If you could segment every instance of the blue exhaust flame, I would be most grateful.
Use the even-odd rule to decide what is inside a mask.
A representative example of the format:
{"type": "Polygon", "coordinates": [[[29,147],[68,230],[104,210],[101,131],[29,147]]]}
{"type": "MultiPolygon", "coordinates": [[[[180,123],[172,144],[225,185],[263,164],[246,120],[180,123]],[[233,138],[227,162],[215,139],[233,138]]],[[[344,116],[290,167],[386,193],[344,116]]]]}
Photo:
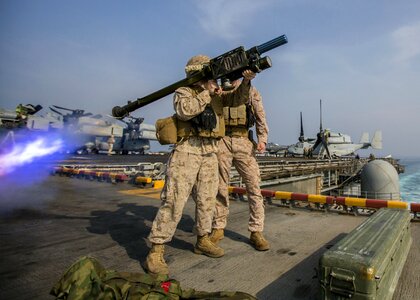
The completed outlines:
{"type": "Polygon", "coordinates": [[[38,160],[43,157],[51,155],[60,151],[63,147],[64,144],[61,138],[56,138],[49,140],[44,137],[38,137],[34,140],[31,140],[13,145],[8,151],[0,155],[0,177],[11,173],[22,166],[29,165],[33,162],[38,160]]]}

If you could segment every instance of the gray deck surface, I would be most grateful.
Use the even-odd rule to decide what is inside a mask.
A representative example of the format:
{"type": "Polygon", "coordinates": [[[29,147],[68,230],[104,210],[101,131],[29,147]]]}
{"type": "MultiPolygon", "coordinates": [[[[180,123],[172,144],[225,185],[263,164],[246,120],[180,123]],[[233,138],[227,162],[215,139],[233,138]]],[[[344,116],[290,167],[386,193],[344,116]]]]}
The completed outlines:
{"type": "MultiPolygon", "coordinates": [[[[144,272],[140,263],[144,261],[149,248],[146,238],[160,202],[159,191],[142,189],[126,184],[114,184],[55,176],[51,176],[35,185],[18,186],[16,178],[12,183],[3,181],[1,185],[3,201],[21,209],[0,216],[0,299],[54,299],[49,294],[50,289],[71,264],[79,257],[89,255],[96,257],[106,268],[131,272],[144,272]]],[[[266,206],[266,222],[265,235],[272,245],[268,252],[257,252],[248,243],[249,234],[247,230],[248,207],[246,202],[232,201],[228,227],[221,245],[225,250],[225,256],[217,259],[197,255],[192,252],[195,239],[192,229],[194,221],[194,202],[189,200],[173,240],[166,248],[165,258],[170,268],[171,276],[181,282],[182,287],[208,291],[235,290],[251,293],[261,299],[316,299],[317,285],[316,270],[319,256],[366,218],[298,209],[293,209],[271,205],[266,206]]],[[[395,294],[394,299],[415,299],[420,293],[419,265],[420,243],[420,223],[412,222],[413,243],[395,294]]]]}

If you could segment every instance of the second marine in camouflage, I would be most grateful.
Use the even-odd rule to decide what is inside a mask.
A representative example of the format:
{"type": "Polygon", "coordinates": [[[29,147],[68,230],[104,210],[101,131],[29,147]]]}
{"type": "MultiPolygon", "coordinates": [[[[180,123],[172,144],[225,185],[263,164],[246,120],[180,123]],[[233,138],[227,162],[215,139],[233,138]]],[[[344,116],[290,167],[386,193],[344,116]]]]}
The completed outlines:
{"type": "MultiPolygon", "coordinates": [[[[216,244],[223,238],[229,212],[229,194],[228,190],[230,175],[230,171],[233,163],[245,184],[249,206],[249,213],[248,230],[251,232],[250,237],[250,242],[257,250],[264,251],[269,249],[269,244],[263,235],[265,213],[264,210],[264,200],[261,194],[260,185],[260,176],[259,167],[255,157],[255,150],[259,152],[263,152],[267,143],[268,129],[261,96],[255,87],[251,87],[250,97],[246,104],[242,104],[237,107],[224,107],[224,115],[226,127],[226,132],[219,145],[218,159],[219,165],[219,188],[210,239],[216,244]],[[249,139],[249,128],[255,124],[258,142],[255,148],[254,142],[249,139]]],[[[237,89],[238,83],[239,82],[233,82],[237,89]]]]}

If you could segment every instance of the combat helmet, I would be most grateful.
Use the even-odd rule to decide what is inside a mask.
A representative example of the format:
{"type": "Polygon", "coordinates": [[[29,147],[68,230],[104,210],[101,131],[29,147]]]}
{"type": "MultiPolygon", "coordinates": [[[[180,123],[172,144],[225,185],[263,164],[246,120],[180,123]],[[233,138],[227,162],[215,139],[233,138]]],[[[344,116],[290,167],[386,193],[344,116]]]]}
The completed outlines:
{"type": "Polygon", "coordinates": [[[193,74],[202,70],[204,66],[209,64],[210,63],[210,59],[208,56],[204,55],[196,55],[189,59],[186,65],[185,70],[187,77],[189,77],[193,74]]]}

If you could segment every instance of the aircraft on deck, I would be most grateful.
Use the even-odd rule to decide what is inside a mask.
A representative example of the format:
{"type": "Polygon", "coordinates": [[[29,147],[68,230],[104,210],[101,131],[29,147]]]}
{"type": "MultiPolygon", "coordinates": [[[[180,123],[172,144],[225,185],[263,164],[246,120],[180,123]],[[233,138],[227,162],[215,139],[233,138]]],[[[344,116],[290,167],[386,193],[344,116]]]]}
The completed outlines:
{"type": "Polygon", "coordinates": [[[376,131],[371,141],[369,139],[369,133],[365,132],[363,133],[359,143],[353,143],[350,136],[346,134],[331,131],[330,129],[323,129],[322,124],[322,103],[320,100],[320,129],[317,135],[316,139],[306,139],[303,134],[302,115],[301,116],[301,132],[298,143],[291,145],[288,149],[288,155],[295,156],[303,156],[323,158],[340,157],[350,155],[355,155],[355,152],[360,149],[364,149],[371,147],[374,149],[382,149],[382,131],[376,131]]]}
{"type": "Polygon", "coordinates": [[[370,147],[374,149],[382,149],[382,132],[376,130],[371,141],[369,141],[369,133],[365,132],[362,135],[359,143],[353,143],[350,136],[346,134],[338,133],[333,132],[328,129],[326,129],[317,134],[317,139],[311,150],[312,150],[312,155],[318,157],[338,157],[350,155],[355,155],[355,152],[360,149],[366,149],[370,147]]]}
{"type": "Polygon", "coordinates": [[[27,105],[19,104],[14,111],[0,108],[0,128],[2,131],[7,130],[21,129],[25,129],[33,131],[47,131],[52,128],[57,129],[62,128],[62,121],[50,114],[48,114],[45,116],[41,116],[37,113],[44,108],[40,105],[25,104],[27,105]]]}
{"type": "Polygon", "coordinates": [[[265,149],[266,154],[278,156],[284,156],[287,150],[287,146],[283,145],[280,145],[276,143],[270,142],[268,142],[266,146],[266,151],[265,149]]]}
{"type": "Polygon", "coordinates": [[[300,112],[300,135],[296,144],[290,145],[287,149],[287,155],[292,156],[306,156],[309,154],[309,150],[313,147],[314,144],[316,139],[312,138],[306,138],[304,134],[303,123],[302,112],[300,112]]]}
{"type": "Polygon", "coordinates": [[[67,130],[71,130],[76,135],[84,140],[84,146],[76,152],[83,154],[83,153],[107,151],[109,146],[107,142],[108,138],[113,134],[115,141],[113,148],[113,152],[124,154],[134,153],[143,154],[150,149],[150,140],[156,140],[155,126],[143,123],[144,118],[140,118],[129,116],[119,120],[116,120],[109,116],[105,117],[99,114],[94,116],[90,113],[86,113],[82,110],[78,109],[70,109],[58,106],[54,106],[49,108],[55,112],[61,114],[66,125],[67,130]],[[56,109],[58,109],[71,112],[64,115],[56,109]]]}
{"type": "Polygon", "coordinates": [[[3,109],[0,109],[0,130],[1,134],[0,139],[1,144],[14,143],[15,139],[19,139],[32,133],[56,133],[62,136],[65,141],[65,151],[74,152],[81,154],[84,153],[107,151],[108,149],[107,139],[114,134],[115,142],[113,149],[116,153],[128,154],[129,153],[138,153],[142,154],[150,149],[150,140],[156,140],[155,126],[143,123],[144,118],[137,118],[129,116],[122,120],[122,123],[111,118],[105,117],[99,114],[95,115],[80,109],[71,109],[54,105],[50,106],[50,111],[43,115],[39,114],[43,106],[28,104],[25,105],[19,104],[15,111],[3,109]]]}
{"type": "MultiPolygon", "coordinates": [[[[126,124],[124,128],[121,136],[116,136],[115,139],[116,141],[113,147],[113,150],[118,153],[125,154],[134,153],[143,154],[149,150],[150,150],[150,140],[157,140],[156,133],[156,129],[154,125],[143,123],[145,118],[134,117],[130,115],[118,120],[126,124]]],[[[99,146],[100,150],[108,150],[108,145],[103,142],[99,146]]]]}

